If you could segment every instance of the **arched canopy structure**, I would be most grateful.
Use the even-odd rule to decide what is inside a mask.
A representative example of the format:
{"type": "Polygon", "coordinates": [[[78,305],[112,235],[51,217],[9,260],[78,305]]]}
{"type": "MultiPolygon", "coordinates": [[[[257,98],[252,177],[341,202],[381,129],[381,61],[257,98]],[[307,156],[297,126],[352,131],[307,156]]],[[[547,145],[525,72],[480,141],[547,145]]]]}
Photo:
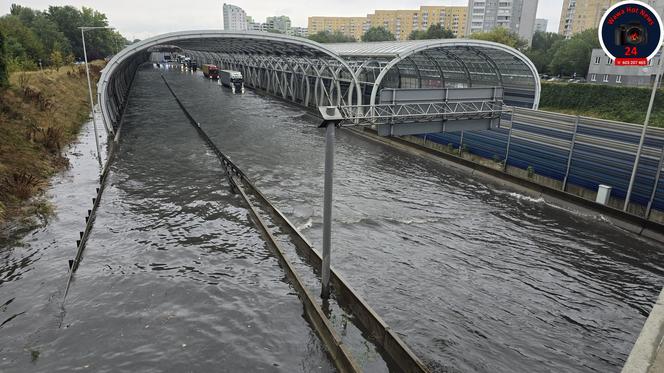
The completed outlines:
{"type": "Polygon", "coordinates": [[[351,104],[359,99],[359,88],[353,72],[347,62],[325,46],[309,40],[279,34],[252,32],[232,32],[217,30],[199,30],[175,32],[156,36],[131,45],[113,57],[103,71],[98,86],[99,101],[107,130],[112,133],[119,123],[133,76],[140,65],[150,59],[150,49],[164,46],[179,48],[186,54],[195,58],[201,63],[217,63],[223,68],[241,71],[247,84],[251,87],[264,90],[303,105],[314,107],[326,105],[334,106],[351,104]]]}
{"type": "Polygon", "coordinates": [[[177,32],[156,36],[131,45],[113,57],[103,71],[98,87],[99,101],[107,130],[113,133],[119,122],[133,76],[140,65],[150,59],[150,52],[162,48],[177,48],[200,63],[214,63],[222,68],[241,71],[247,86],[267,92],[306,107],[315,108],[321,106],[376,106],[382,89],[421,89],[470,88],[501,87],[502,96],[493,103],[537,109],[539,103],[541,86],[536,68],[528,58],[518,51],[505,45],[486,41],[454,39],[367,43],[319,44],[310,40],[278,34],[255,32],[232,32],[215,30],[177,32]]]}
{"type": "Polygon", "coordinates": [[[539,103],[541,87],[537,69],[527,57],[515,49],[498,43],[476,40],[454,39],[398,41],[386,42],[325,44],[351,64],[362,88],[364,104],[375,105],[377,94],[384,88],[470,88],[499,86],[504,88],[504,102],[508,105],[537,109],[539,103]]]}

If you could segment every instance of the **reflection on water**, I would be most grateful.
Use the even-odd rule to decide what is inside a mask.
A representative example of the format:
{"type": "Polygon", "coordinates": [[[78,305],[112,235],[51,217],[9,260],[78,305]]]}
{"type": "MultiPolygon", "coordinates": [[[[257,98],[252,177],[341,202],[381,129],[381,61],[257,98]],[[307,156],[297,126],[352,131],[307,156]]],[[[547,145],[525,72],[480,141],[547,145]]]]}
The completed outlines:
{"type": "MultiPolygon", "coordinates": [[[[84,260],[70,294],[63,320],[66,329],[57,330],[58,301],[66,273],[66,259],[73,254],[76,231],[82,226],[76,214],[87,209],[89,186],[83,179],[94,165],[74,165],[81,175],[63,176],[62,185],[73,185],[75,193],[53,186],[57,205],[70,207],[59,211],[59,220],[25,238],[23,245],[1,249],[0,320],[0,371],[70,370],[88,365],[96,371],[131,370],[210,370],[325,371],[332,369],[319,343],[301,316],[301,305],[236,197],[229,194],[216,160],[196,136],[169,95],[155,70],[141,70],[130,103],[123,140],[84,260]]],[[[332,264],[435,371],[484,372],[604,372],[619,371],[662,284],[664,256],[661,246],[622,231],[597,217],[580,215],[502,189],[447,167],[375,144],[343,131],[337,133],[332,264]]],[[[323,133],[297,109],[249,91],[239,96],[199,76],[167,70],[166,76],[216,143],[318,247],[321,242],[323,133]]]]}
{"type": "MultiPolygon", "coordinates": [[[[663,283],[664,252],[661,245],[636,237],[606,223],[601,217],[579,215],[506,190],[451,168],[366,141],[345,131],[338,131],[336,147],[333,252],[332,263],[434,370],[472,372],[555,372],[566,371],[599,372],[619,371],[663,283]]],[[[167,77],[219,147],[225,151],[317,246],[321,247],[322,195],[324,134],[296,108],[249,92],[237,96],[202,79],[175,73],[167,77]]]]}

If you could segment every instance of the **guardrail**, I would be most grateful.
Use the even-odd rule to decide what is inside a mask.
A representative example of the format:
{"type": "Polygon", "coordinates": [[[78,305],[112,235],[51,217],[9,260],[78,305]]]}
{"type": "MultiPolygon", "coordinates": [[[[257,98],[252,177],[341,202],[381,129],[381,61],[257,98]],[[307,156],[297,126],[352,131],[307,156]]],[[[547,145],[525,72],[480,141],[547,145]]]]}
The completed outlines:
{"type": "MultiPolygon", "coordinates": [[[[108,145],[108,153],[100,175],[99,186],[96,190],[96,197],[92,198],[93,207],[89,209],[85,218],[85,227],[83,231],[79,233],[79,240],[76,241],[77,249],[74,259],[69,260],[69,268],[65,290],[61,302],[61,307],[63,308],[75,274],[82,260],[84,251],[95,221],[96,215],[106,184],[107,179],[111,166],[116,154],[116,150],[124,121],[124,113],[128,105],[129,96],[127,96],[122,107],[118,127],[114,134],[114,141],[110,141],[108,145]]],[[[128,82],[127,92],[130,91],[134,81],[135,73],[128,82]]],[[[96,115],[93,111],[92,115],[96,115]]]]}
{"type": "MultiPolygon", "coordinates": [[[[642,127],[634,124],[519,108],[512,108],[501,114],[500,127],[487,130],[426,134],[418,137],[443,145],[447,145],[503,163],[504,167],[513,166],[559,181],[561,190],[568,191],[572,184],[595,192],[600,184],[612,186],[612,197],[625,199],[642,127]]],[[[644,148],[639,161],[638,170],[631,198],[633,212],[636,205],[640,205],[641,215],[648,217],[652,209],[664,211],[664,182],[658,172],[664,165],[664,128],[648,128],[644,148]]]]}

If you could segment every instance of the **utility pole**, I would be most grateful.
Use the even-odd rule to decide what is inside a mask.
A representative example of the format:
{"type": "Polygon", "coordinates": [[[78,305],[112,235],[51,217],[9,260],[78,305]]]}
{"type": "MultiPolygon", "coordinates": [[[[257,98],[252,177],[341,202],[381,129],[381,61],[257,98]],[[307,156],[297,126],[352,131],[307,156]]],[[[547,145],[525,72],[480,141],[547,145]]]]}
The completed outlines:
{"type": "Polygon", "coordinates": [[[94,109],[94,104],[92,92],[88,61],[87,54],[85,38],[85,32],[90,30],[101,29],[110,29],[110,27],[101,26],[97,27],[79,27],[81,30],[83,48],[87,79],[87,81],[89,92],[89,99],[92,116],[95,140],[97,152],[97,157],[100,168],[102,165],[101,154],[101,150],[98,137],[98,132],[94,109]]]}
{"type": "Polygon", "coordinates": [[[632,172],[626,196],[623,211],[627,212],[636,176],[642,150],[653,106],[662,73],[662,68],[664,65],[664,48],[661,48],[659,55],[659,62],[653,86],[649,104],[646,114],[646,116],[642,130],[640,139],[636,154],[632,172]]]}

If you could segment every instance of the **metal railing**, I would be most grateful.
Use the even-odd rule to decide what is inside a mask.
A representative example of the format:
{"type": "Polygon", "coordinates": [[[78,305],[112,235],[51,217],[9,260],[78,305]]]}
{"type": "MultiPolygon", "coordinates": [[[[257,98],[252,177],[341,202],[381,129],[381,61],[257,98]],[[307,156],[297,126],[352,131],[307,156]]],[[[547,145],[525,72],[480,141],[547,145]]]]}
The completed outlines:
{"type": "Polygon", "coordinates": [[[326,107],[322,109],[333,108],[339,109],[339,126],[349,126],[415,122],[426,122],[440,119],[451,120],[488,119],[499,118],[501,113],[511,110],[503,106],[502,100],[477,100],[473,101],[445,102],[431,102],[396,104],[360,105],[349,105],[333,107],[326,107]]]}

